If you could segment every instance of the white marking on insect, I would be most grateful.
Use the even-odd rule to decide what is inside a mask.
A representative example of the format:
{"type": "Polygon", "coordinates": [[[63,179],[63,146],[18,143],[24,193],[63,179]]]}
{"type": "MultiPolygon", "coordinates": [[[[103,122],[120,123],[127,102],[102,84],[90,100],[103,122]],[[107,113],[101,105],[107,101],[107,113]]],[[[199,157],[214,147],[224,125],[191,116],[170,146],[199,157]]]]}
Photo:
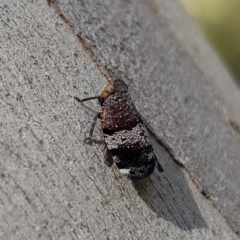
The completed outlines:
{"type": "Polygon", "coordinates": [[[119,169],[122,174],[125,175],[129,174],[130,170],[131,169],[119,169]]]}

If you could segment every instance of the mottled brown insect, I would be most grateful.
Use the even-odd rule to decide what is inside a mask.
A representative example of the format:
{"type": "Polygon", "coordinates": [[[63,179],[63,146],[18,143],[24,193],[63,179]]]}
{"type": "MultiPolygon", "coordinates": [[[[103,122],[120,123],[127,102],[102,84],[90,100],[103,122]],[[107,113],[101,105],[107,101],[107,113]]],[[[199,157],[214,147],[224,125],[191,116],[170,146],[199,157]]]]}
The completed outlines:
{"type": "MultiPolygon", "coordinates": [[[[74,98],[80,102],[82,102],[97,98],[102,108],[102,112],[97,112],[94,118],[90,132],[90,139],[92,136],[97,118],[100,118],[106,147],[105,160],[111,156],[122,173],[131,179],[140,179],[148,177],[153,172],[157,159],[155,155],[145,126],[137,110],[132,101],[128,92],[128,88],[122,79],[116,79],[105,87],[100,96],[98,96],[82,99],[74,98]]],[[[163,171],[161,166],[158,162],[158,170],[163,171]]]]}

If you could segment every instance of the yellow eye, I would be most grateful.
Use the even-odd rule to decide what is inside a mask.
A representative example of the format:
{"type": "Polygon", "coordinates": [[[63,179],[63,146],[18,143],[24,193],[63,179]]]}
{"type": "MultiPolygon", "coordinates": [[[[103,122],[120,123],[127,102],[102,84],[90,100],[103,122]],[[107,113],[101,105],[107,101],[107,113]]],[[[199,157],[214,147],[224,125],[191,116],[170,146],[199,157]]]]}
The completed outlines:
{"type": "Polygon", "coordinates": [[[105,98],[106,98],[110,95],[108,91],[106,90],[105,89],[102,93],[102,97],[105,98]]]}
{"type": "Polygon", "coordinates": [[[105,100],[110,95],[114,93],[114,88],[113,83],[111,83],[107,85],[104,89],[101,95],[105,100]]]}

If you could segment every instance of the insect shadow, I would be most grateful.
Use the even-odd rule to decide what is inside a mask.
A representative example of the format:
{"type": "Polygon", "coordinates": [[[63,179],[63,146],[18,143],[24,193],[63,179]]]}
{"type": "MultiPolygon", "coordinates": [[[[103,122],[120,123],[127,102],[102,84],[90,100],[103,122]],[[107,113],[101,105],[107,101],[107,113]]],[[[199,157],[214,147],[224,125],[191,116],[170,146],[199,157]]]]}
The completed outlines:
{"type": "Polygon", "coordinates": [[[153,173],[149,178],[141,180],[133,180],[133,184],[135,188],[140,196],[145,202],[149,208],[153,210],[157,215],[157,216],[169,221],[180,229],[187,230],[206,228],[208,227],[202,216],[196,203],[192,195],[192,193],[182,170],[172,159],[171,155],[161,146],[159,144],[155,137],[153,137],[150,133],[153,146],[158,159],[161,163],[164,169],[164,173],[160,173],[155,167],[154,175],[153,173]]]}

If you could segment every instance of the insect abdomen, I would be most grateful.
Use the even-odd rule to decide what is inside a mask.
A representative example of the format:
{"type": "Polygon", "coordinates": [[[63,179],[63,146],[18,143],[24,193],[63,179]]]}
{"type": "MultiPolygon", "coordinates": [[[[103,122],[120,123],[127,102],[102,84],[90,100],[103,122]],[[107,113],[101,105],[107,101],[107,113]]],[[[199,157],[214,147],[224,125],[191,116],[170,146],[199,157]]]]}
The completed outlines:
{"type": "Polygon", "coordinates": [[[128,148],[120,146],[118,149],[114,149],[110,150],[111,153],[114,159],[117,166],[123,174],[127,175],[128,178],[135,179],[140,179],[148,177],[153,171],[154,170],[156,159],[157,161],[155,154],[154,156],[153,150],[151,145],[148,146],[139,148],[132,148],[130,147],[128,148]]]}

